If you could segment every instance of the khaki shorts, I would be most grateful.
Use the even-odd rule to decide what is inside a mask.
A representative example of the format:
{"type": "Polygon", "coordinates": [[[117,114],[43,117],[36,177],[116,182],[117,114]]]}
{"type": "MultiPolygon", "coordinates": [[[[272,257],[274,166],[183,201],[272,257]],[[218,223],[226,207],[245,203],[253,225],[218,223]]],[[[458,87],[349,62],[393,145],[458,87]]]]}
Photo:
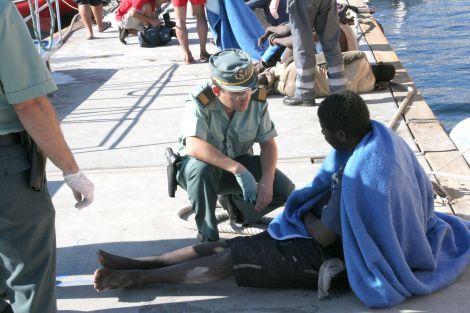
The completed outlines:
{"type": "MultiPolygon", "coordinates": [[[[124,29],[134,29],[140,31],[144,29],[145,24],[137,19],[131,16],[129,11],[123,17],[119,25],[119,27],[123,28],[124,29]]],[[[146,7],[146,6],[150,6],[150,4],[145,4],[142,8],[142,12],[145,12],[147,8],[146,7]]]]}

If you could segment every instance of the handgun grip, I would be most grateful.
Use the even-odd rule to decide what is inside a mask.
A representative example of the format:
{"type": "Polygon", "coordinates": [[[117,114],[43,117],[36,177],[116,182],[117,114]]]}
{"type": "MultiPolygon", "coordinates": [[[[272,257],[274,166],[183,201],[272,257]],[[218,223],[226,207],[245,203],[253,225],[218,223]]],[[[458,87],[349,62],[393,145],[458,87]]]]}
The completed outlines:
{"type": "Polygon", "coordinates": [[[177,188],[177,179],[176,181],[177,168],[176,164],[177,162],[180,158],[178,154],[174,154],[173,150],[169,147],[168,146],[165,150],[165,156],[168,162],[167,169],[168,191],[168,195],[173,198],[175,197],[175,193],[177,188]]]}

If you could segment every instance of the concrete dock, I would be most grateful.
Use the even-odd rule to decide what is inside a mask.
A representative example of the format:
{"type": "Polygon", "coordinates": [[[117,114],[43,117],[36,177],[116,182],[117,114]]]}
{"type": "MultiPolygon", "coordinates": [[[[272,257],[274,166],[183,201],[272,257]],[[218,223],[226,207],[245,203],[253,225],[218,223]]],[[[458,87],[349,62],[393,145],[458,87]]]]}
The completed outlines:
{"type": "MultiPolygon", "coordinates": [[[[85,30],[81,28],[75,31],[62,47],[48,60],[59,88],[50,98],[57,110],[66,139],[81,168],[95,184],[95,203],[80,212],[73,208],[74,200],[70,189],[63,183],[61,173],[52,164],[48,165],[49,186],[57,213],[56,223],[58,251],[57,278],[58,304],[60,312],[134,313],[167,312],[283,312],[287,313],[340,312],[374,312],[362,304],[352,292],[332,296],[330,300],[317,301],[317,291],[238,288],[232,278],[205,285],[170,286],[164,285],[134,290],[116,290],[97,293],[92,286],[92,273],[99,267],[95,252],[99,249],[128,256],[154,255],[196,243],[196,232],[183,226],[177,215],[178,211],[189,204],[185,191],[178,189],[175,199],[168,198],[164,149],[168,146],[176,148],[184,100],[193,86],[208,78],[210,74],[207,63],[184,65],[182,53],[175,38],[168,46],[153,48],[139,48],[136,37],[130,37],[126,46],[117,39],[117,27],[111,14],[105,18],[114,23],[114,27],[102,33],[95,33],[96,40],[85,40],[85,30]]],[[[315,107],[286,107],[279,96],[269,96],[270,113],[278,131],[279,167],[300,187],[312,180],[329,148],[321,134],[315,107]]],[[[398,124],[397,132],[407,141],[426,169],[469,176],[469,168],[422,97],[418,93],[398,124]]],[[[451,287],[428,296],[415,297],[397,306],[379,312],[440,312],[465,313],[470,306],[470,269],[465,272],[451,287]]],[[[398,69],[395,81],[412,85],[411,79],[371,17],[366,13],[361,20],[360,48],[367,52],[370,61],[393,62],[398,69]]],[[[449,205],[436,200],[436,209],[470,219],[470,182],[438,177],[439,181],[454,199],[449,205]]],[[[372,118],[388,123],[406,94],[392,87],[390,90],[370,92],[362,95],[368,104],[372,118]]],[[[199,55],[194,19],[188,18],[192,54],[199,55]]],[[[363,0],[353,0],[350,4],[361,5],[363,0]]],[[[209,53],[216,49],[208,44],[209,53]]],[[[225,239],[233,234],[221,234],[225,239]]]]}

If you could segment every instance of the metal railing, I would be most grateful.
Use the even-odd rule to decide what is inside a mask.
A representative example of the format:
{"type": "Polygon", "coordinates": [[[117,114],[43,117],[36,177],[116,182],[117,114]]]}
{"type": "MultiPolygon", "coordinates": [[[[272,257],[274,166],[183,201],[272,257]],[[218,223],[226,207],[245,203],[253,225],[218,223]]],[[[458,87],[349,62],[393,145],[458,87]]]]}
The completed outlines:
{"type": "Polygon", "coordinates": [[[62,28],[60,14],[59,0],[46,0],[43,5],[39,6],[39,0],[14,0],[13,3],[16,4],[22,2],[28,2],[30,10],[30,14],[24,18],[24,22],[27,23],[31,20],[34,35],[37,38],[33,40],[40,54],[46,62],[52,51],[57,48],[62,44],[62,28]],[[49,10],[50,18],[49,36],[43,38],[40,25],[40,13],[46,10],[49,10]],[[54,34],[55,30],[55,21],[57,21],[57,35],[54,34]],[[55,3],[55,9],[53,8],[55,3]]]}

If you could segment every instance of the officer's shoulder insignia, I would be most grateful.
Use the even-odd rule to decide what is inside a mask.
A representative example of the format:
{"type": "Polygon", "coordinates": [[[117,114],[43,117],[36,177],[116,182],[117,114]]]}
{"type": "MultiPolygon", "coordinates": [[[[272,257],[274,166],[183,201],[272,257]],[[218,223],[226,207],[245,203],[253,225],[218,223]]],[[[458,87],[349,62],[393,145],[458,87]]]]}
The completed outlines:
{"type": "Polygon", "coordinates": [[[212,90],[211,86],[207,86],[201,91],[200,91],[196,97],[196,98],[201,104],[205,106],[209,104],[215,97],[215,96],[212,90]]]}
{"type": "Polygon", "coordinates": [[[259,87],[255,92],[253,95],[253,99],[254,99],[258,101],[265,102],[267,98],[268,93],[266,88],[262,87],[259,87]]]}

